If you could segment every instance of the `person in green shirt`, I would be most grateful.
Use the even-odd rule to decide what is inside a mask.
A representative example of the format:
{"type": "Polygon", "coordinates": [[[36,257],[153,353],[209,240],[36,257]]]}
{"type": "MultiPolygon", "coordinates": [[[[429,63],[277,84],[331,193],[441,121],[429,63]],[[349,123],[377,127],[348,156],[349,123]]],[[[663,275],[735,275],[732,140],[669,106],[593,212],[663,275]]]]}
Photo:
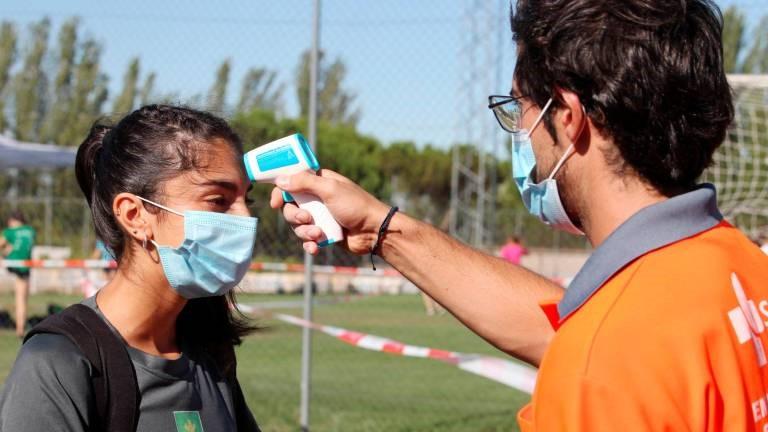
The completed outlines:
{"type": "MultiPolygon", "coordinates": [[[[7,221],[7,228],[3,230],[0,239],[0,249],[8,260],[27,260],[31,258],[31,254],[35,241],[36,232],[32,227],[26,224],[26,220],[23,214],[17,210],[10,215],[7,221]]],[[[23,338],[27,314],[27,302],[29,290],[29,277],[30,271],[29,267],[20,266],[16,267],[9,267],[8,271],[16,275],[15,285],[16,335],[23,338]]]]}

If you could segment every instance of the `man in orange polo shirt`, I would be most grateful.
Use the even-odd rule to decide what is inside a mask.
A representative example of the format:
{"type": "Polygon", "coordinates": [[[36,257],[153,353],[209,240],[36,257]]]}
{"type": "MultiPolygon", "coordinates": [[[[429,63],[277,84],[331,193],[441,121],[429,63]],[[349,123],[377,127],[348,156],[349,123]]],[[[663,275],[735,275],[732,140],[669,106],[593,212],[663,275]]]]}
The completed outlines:
{"type": "MultiPolygon", "coordinates": [[[[715,4],[709,0],[519,0],[511,20],[519,51],[511,94],[490,97],[489,104],[501,126],[513,135],[513,174],[527,210],[554,228],[586,236],[596,250],[565,292],[541,276],[468,247],[427,225],[391,209],[342,176],[327,170],[278,179],[278,188],[290,192],[308,192],[320,197],[346,231],[346,246],[352,253],[380,255],[480,336],[505,352],[541,367],[532,402],[517,416],[525,431],[703,430],[714,431],[768,431],[768,331],[768,257],[718,213],[714,186],[696,184],[734,117],[731,95],[722,64],[722,18],[715,4]]],[[[306,211],[285,204],[276,188],[271,202],[295,228],[307,251],[316,253],[323,234],[306,211]]]]}

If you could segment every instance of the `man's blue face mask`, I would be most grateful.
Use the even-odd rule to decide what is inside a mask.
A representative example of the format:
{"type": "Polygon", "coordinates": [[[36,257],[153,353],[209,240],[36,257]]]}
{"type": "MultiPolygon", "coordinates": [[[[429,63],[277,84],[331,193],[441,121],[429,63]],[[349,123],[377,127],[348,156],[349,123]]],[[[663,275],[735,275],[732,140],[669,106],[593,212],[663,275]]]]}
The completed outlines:
{"type": "Polygon", "coordinates": [[[582,231],[574,225],[564,208],[561,201],[555,176],[561,167],[574,152],[574,145],[571,144],[548,177],[539,183],[535,183],[534,174],[535,174],[536,160],[531,141],[530,135],[540,123],[544,115],[553,102],[551,98],[544,107],[531,128],[530,132],[524,129],[512,133],[512,164],[514,180],[521,194],[524,205],[530,213],[554,228],[574,234],[584,235],[582,231]]]}
{"type": "Polygon", "coordinates": [[[182,213],[143,198],[138,198],[171,213],[184,217],[184,240],[180,246],[176,248],[161,246],[152,241],[157,249],[164,272],[172,288],[185,298],[190,299],[222,295],[227,293],[243,279],[251,263],[258,222],[257,218],[203,211],[186,211],[182,213]]]}

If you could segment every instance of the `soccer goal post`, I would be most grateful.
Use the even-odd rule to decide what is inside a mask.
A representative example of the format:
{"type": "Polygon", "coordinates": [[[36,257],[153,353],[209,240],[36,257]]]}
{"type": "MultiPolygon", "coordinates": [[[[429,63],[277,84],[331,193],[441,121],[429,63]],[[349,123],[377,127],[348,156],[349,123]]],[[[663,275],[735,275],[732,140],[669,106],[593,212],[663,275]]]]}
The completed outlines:
{"type": "Polygon", "coordinates": [[[728,133],[725,141],[715,154],[712,166],[705,172],[704,179],[717,185],[720,210],[727,219],[753,238],[761,234],[768,234],[768,75],[729,75],[728,79],[733,90],[735,113],[734,122],[728,133]]]}

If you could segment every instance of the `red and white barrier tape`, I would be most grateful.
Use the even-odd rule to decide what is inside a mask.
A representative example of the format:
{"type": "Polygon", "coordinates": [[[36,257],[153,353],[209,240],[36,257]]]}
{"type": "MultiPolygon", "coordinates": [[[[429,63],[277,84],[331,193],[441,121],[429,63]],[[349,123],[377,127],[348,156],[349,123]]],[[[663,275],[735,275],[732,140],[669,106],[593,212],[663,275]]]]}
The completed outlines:
{"type": "MultiPolygon", "coordinates": [[[[117,263],[113,261],[86,259],[61,259],[29,260],[6,260],[0,259],[0,268],[17,267],[40,268],[46,269],[77,268],[84,269],[117,268],[117,263]]],[[[314,265],[313,268],[316,273],[323,274],[343,274],[355,276],[374,276],[403,277],[398,271],[392,268],[384,268],[377,270],[361,267],[314,265]]],[[[265,262],[253,262],[250,267],[251,271],[262,272],[304,273],[304,264],[265,262]]],[[[554,277],[552,281],[564,287],[568,286],[572,278],[562,278],[554,277]]]]}
{"type": "MultiPolygon", "coordinates": [[[[532,368],[512,361],[484,355],[463,353],[410,345],[394,340],[331,326],[310,322],[294,316],[276,313],[271,316],[286,323],[319,331],[351,345],[365,349],[397,355],[413,357],[427,358],[453,364],[461,369],[501,383],[527,393],[532,394],[536,380],[536,370],[532,368]]],[[[241,304],[237,306],[244,312],[251,313],[258,311],[257,307],[241,304]]]]}
{"type": "MultiPolygon", "coordinates": [[[[118,264],[114,261],[83,259],[47,259],[45,260],[0,260],[0,268],[15,267],[42,268],[48,269],[61,268],[78,268],[85,269],[116,268],[118,264]]],[[[315,265],[313,268],[315,272],[323,274],[339,274],[373,276],[392,276],[396,277],[401,276],[399,272],[391,268],[375,271],[368,268],[337,266],[315,265]]],[[[304,271],[304,264],[297,264],[266,262],[255,262],[250,265],[250,270],[257,271],[287,272],[292,273],[300,273],[304,271]]]]}

